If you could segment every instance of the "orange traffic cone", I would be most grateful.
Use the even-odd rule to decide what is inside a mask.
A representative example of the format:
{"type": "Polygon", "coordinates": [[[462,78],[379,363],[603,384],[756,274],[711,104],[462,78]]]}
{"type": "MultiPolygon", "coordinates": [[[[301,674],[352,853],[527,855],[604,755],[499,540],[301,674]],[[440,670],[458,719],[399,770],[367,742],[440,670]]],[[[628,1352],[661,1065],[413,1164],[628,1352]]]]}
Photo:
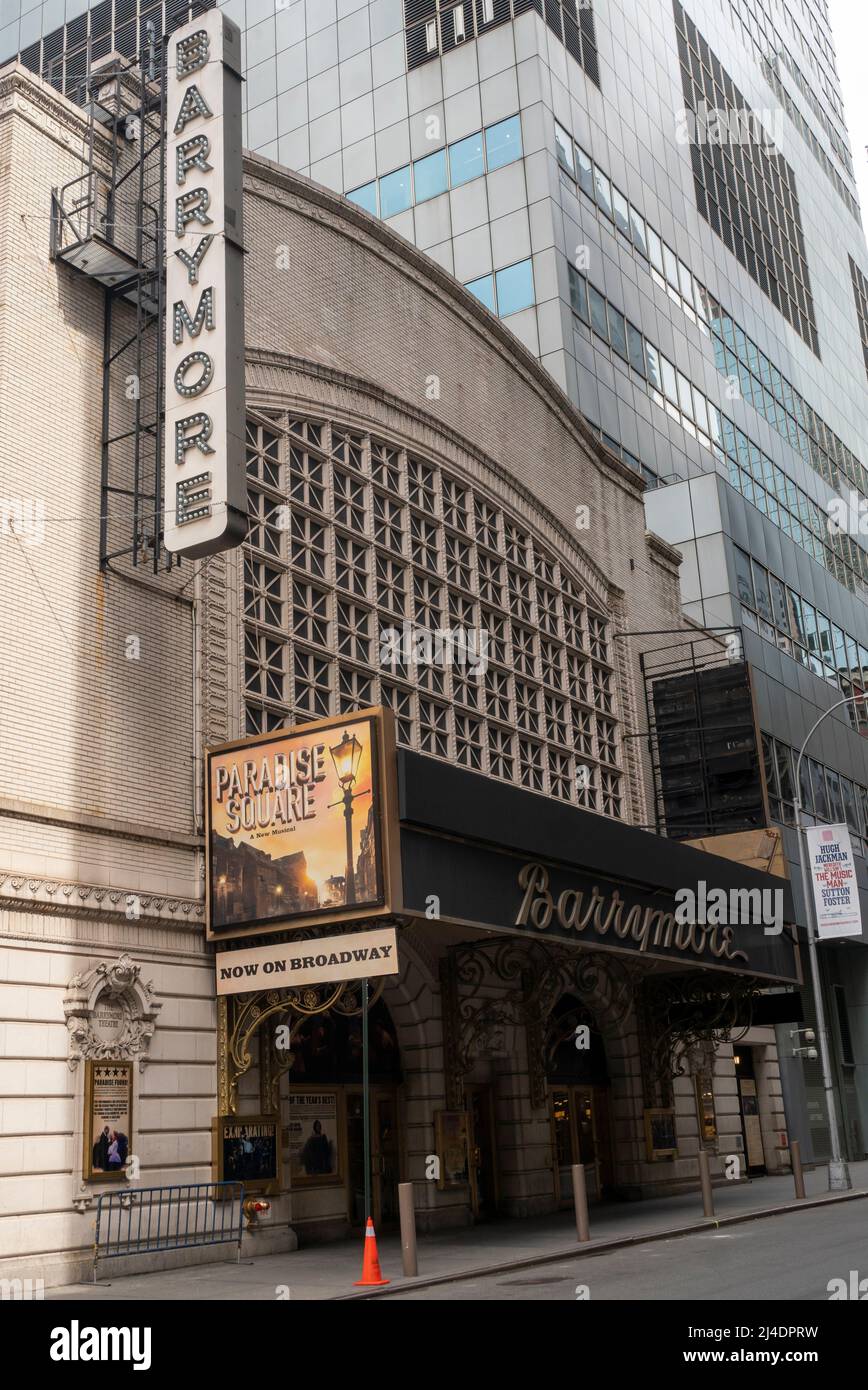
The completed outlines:
{"type": "Polygon", "coordinates": [[[365,1235],[362,1278],[355,1282],[355,1286],[375,1286],[389,1284],[389,1280],[382,1277],[379,1261],[374,1227],[372,1219],[368,1216],[365,1235]]]}

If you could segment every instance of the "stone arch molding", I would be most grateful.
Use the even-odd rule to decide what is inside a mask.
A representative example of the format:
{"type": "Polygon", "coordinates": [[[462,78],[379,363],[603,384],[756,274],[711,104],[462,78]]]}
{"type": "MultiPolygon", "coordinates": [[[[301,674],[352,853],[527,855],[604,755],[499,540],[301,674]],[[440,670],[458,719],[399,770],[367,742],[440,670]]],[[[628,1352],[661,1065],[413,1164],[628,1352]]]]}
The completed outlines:
{"type": "Polygon", "coordinates": [[[70,981],[63,1005],[69,1036],[69,1068],[74,1071],[82,1060],[116,1059],[138,1061],[140,1072],[148,1062],[147,1054],[163,1002],[154,999],[154,983],[141,980],[141,967],[126,953],[111,962],[103,961],[86,973],[78,974],[70,981]],[[122,1012],[118,1035],[106,1040],[94,1026],[94,1017],[98,1002],[109,1001],[122,1012]]]}

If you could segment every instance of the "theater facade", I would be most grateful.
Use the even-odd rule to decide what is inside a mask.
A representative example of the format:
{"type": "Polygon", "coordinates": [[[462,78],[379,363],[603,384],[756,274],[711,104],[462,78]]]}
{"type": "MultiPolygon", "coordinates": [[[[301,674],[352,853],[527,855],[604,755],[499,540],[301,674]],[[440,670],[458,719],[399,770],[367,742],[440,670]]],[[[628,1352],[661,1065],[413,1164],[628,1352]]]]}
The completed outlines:
{"type": "MultiPolygon", "coordinates": [[[[132,443],[118,482],[106,450],[106,304],[110,276],[123,274],[121,219],[70,255],[47,235],[53,193],[87,175],[112,181],[128,152],[117,134],[15,63],[0,71],[0,390],[2,493],[19,500],[20,527],[1,539],[7,590],[21,621],[2,630],[4,781],[0,794],[0,913],[3,1029],[0,1269],[68,1282],[89,1268],[95,1198],[111,1184],[212,1181],[217,1124],[251,1122],[251,1154],[269,1131],[280,1153],[268,1221],[245,1236],[254,1252],[346,1236],[363,1220],[361,990],[358,977],[286,985],[282,970],[255,989],[217,992],[217,957],[260,950],[329,967],[333,940],[394,931],[397,971],[371,974],[369,1008],[373,1214],[381,1227],[397,1220],[397,1183],[412,1181],[419,1229],[541,1214],[570,1203],[570,1164],[584,1163],[593,1200],[633,1199],[696,1187],[700,1147],[719,1177],[733,1154],[741,1176],[789,1166],[775,1039],[765,1004],[801,981],[787,881],[773,873],[775,833],[759,827],[748,852],[695,847],[657,834],[645,671],[660,650],[724,666],[733,654],[722,637],[687,623],[680,608],[677,552],[645,529],[642,479],[601,443],[533,354],[440,265],[342,197],[260,157],[245,156],[243,175],[247,535],[239,547],[170,565],[149,536],[132,443]],[[732,903],[780,894],[777,926],[746,915],[678,917],[684,890],[732,903]],[[377,759],[339,773],[357,722],[377,729],[377,759]],[[307,753],[263,769],[263,747],[308,727],[307,753]],[[291,848],[331,806],[328,854],[291,848]],[[126,1068],[121,1099],[102,1096],[100,1066],[126,1068]],[[113,1165],[104,1130],[121,1134],[137,1163],[113,1165]],[[104,257],[102,280],[87,272],[92,250],[104,257]],[[267,854],[275,825],[285,852],[267,854]]],[[[140,397],[112,395],[110,440],[134,434],[140,397]]],[[[554,246],[540,244],[532,258],[539,291],[559,273],[554,246]]],[[[551,140],[523,133],[527,180],[545,164],[551,140]]],[[[137,311],[117,297],[114,331],[134,333],[137,311]]],[[[501,196],[496,173],[485,177],[490,201],[501,196]]],[[[142,381],[156,367],[139,345],[142,381]]],[[[120,81],[105,101],[133,100],[120,81]]]]}

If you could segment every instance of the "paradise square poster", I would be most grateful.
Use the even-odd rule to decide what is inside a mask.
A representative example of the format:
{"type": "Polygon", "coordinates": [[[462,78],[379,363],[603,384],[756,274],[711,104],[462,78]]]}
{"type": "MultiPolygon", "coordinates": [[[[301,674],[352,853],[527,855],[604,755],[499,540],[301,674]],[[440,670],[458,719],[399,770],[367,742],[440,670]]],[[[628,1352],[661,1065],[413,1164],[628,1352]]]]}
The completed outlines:
{"type": "Polygon", "coordinates": [[[385,903],[380,813],[379,720],[376,710],[274,732],[208,754],[209,861],[209,925],[212,933],[229,934],[235,929],[326,919],[368,914],[385,903]]]}

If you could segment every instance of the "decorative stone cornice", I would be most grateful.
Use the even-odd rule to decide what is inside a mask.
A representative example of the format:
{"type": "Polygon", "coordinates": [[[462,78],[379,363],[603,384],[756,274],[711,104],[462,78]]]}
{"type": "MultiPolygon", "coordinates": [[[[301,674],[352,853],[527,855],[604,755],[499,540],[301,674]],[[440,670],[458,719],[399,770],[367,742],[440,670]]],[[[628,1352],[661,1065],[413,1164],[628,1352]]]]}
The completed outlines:
{"type": "MultiPolygon", "coordinates": [[[[57,137],[61,131],[74,135],[79,142],[88,135],[89,121],[85,111],[18,62],[12,62],[0,69],[0,119],[14,110],[27,118],[23,103],[27,103],[60,129],[47,132],[57,137]]],[[[108,168],[111,158],[112,138],[97,126],[94,131],[94,145],[97,156],[105,161],[108,168]]],[[[76,151],[81,158],[81,146],[77,144],[76,151]]]]}
{"type": "Polygon", "coordinates": [[[165,831],[152,826],[127,821],[113,817],[99,816],[78,811],[72,812],[48,805],[0,795],[0,816],[23,821],[30,821],[110,837],[115,840],[125,840],[165,847],[196,850],[204,847],[204,836],[165,831]]]}
{"type": "Polygon", "coordinates": [[[200,928],[204,920],[204,903],[200,900],[137,892],[111,887],[0,871],[0,904],[19,910],[37,911],[44,915],[81,916],[107,916],[137,923],[172,924],[187,922],[200,928]]]}
{"type": "Polygon", "coordinates": [[[655,532],[646,529],[645,536],[649,551],[654,559],[670,568],[677,574],[683,561],[683,555],[680,549],[666,541],[655,532]]]}
{"type": "Polygon", "coordinates": [[[153,983],[141,981],[141,968],[126,953],[110,963],[104,961],[86,973],[77,975],[70,981],[63,1005],[70,1041],[69,1068],[74,1071],[81,1060],[124,1059],[138,1062],[141,1071],[147,1060],[147,1053],[162,1004],[153,998],[153,983]],[[105,997],[122,1010],[121,1032],[116,1039],[105,1040],[94,1031],[92,1019],[98,1002],[105,997]]]}

